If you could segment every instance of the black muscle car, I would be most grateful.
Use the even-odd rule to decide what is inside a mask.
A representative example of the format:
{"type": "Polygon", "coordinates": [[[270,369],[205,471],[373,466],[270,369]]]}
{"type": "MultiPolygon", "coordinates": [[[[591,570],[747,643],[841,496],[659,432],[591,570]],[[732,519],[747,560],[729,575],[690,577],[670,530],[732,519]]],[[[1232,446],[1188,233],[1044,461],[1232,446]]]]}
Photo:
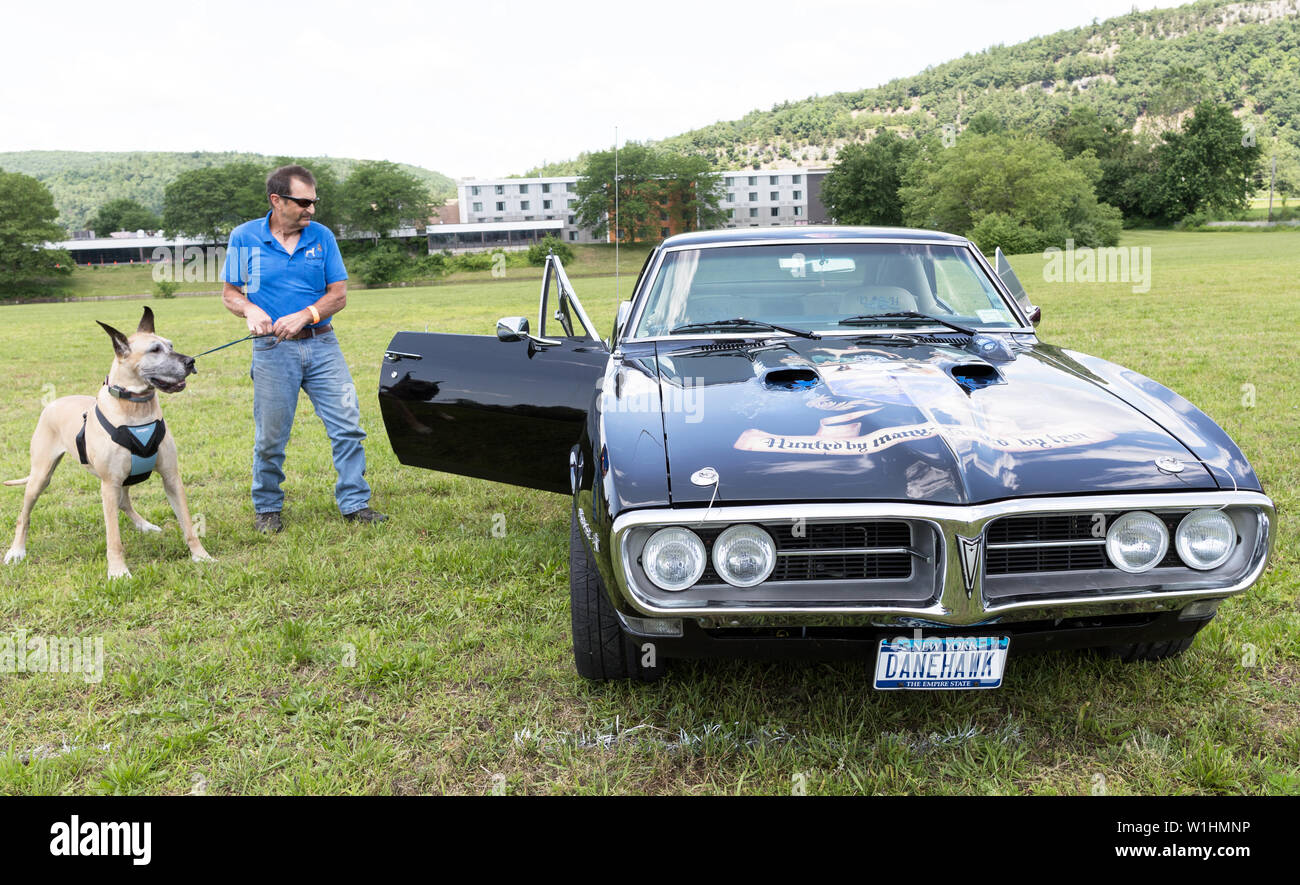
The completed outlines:
{"type": "Polygon", "coordinates": [[[1011,650],[1103,647],[1129,660],[1157,659],[1183,652],[1225,598],[1248,589],[1265,570],[1275,529],[1275,510],[1242,452],[1207,415],[1161,384],[1105,360],[1042,343],[1033,329],[1039,315],[999,252],[996,268],[965,238],[922,230],[810,226],[696,233],[670,237],[652,252],[607,341],[602,341],[555,257],[548,258],[535,333],[523,316],[501,319],[495,336],[398,332],[385,355],[378,393],[389,438],[402,463],[571,495],[570,580],[576,669],[588,679],[655,678],[668,658],[710,655],[860,655],[872,661],[877,689],[997,687],[1011,650]]]}

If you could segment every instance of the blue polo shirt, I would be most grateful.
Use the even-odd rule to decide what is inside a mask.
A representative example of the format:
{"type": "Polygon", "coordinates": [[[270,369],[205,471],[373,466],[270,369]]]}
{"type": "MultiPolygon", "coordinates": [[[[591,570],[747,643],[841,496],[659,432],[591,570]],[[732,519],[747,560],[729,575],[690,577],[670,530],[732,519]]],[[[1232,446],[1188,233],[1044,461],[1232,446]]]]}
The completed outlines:
{"type": "MultiPolygon", "coordinates": [[[[326,286],[348,278],[333,231],[321,224],[312,221],[301,232],[293,253],[289,253],[270,232],[269,213],[265,217],[244,223],[233,229],[229,239],[221,280],[236,286],[244,287],[249,300],[268,314],[273,322],[283,316],[304,310],[323,296],[326,286]]],[[[330,322],[327,317],[317,326],[330,322]]]]}

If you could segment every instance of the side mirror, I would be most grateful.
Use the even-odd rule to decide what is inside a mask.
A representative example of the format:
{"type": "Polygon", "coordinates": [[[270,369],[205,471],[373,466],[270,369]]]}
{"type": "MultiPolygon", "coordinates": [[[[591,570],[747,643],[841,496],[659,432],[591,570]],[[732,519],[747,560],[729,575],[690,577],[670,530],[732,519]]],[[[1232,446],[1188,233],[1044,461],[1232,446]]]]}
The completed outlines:
{"type": "Polygon", "coordinates": [[[999,247],[995,251],[994,270],[1007,287],[1021,308],[1034,326],[1038,325],[1041,319],[1041,308],[1032,304],[1022,284],[999,247]]]}
{"type": "Polygon", "coordinates": [[[498,320],[496,333],[499,340],[507,342],[519,341],[529,337],[529,323],[527,317],[504,317],[498,320]]]}
{"type": "Polygon", "coordinates": [[[620,338],[625,324],[630,314],[632,304],[630,300],[621,301],[618,307],[614,330],[611,341],[616,341],[620,338]]]}

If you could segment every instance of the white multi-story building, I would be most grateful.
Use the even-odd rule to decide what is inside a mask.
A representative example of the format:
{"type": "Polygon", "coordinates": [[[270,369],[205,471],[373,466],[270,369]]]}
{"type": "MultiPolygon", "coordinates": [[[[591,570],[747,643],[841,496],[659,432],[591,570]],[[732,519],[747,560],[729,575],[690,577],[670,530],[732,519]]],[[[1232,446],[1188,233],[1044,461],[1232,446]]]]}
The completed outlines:
{"type": "MultiPolygon", "coordinates": [[[[564,177],[467,180],[458,185],[460,223],[477,225],[514,222],[562,221],[561,238],[569,242],[588,243],[605,241],[576,223],[577,175],[564,177]]],[[[828,220],[819,199],[821,183],[828,169],[740,170],[720,172],[724,187],[724,195],[720,207],[727,216],[723,226],[729,228],[783,226],[824,222],[828,220]]]]}
{"type": "Polygon", "coordinates": [[[810,201],[809,179],[813,178],[820,193],[820,180],[827,170],[751,170],[722,172],[725,194],[720,206],[727,215],[726,227],[734,228],[799,225],[810,223],[810,201]]]}
{"type": "Polygon", "coordinates": [[[461,224],[562,221],[561,238],[570,242],[588,243],[602,241],[578,226],[576,216],[577,195],[576,190],[577,176],[472,180],[457,185],[461,224]]]}

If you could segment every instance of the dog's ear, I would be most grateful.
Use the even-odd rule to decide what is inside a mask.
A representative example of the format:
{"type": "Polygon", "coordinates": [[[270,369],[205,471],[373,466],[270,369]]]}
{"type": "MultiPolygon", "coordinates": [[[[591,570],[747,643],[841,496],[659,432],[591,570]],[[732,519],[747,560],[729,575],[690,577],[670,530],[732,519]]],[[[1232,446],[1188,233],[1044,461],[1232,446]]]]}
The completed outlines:
{"type": "Polygon", "coordinates": [[[126,358],[130,353],[131,348],[126,336],[116,329],[102,322],[96,321],[109,335],[112,340],[115,352],[118,357],[126,358]]]}
{"type": "Polygon", "coordinates": [[[153,313],[150,307],[145,306],[141,320],[137,328],[138,333],[142,332],[152,334],[155,332],[154,325],[154,318],[153,313]]]}

